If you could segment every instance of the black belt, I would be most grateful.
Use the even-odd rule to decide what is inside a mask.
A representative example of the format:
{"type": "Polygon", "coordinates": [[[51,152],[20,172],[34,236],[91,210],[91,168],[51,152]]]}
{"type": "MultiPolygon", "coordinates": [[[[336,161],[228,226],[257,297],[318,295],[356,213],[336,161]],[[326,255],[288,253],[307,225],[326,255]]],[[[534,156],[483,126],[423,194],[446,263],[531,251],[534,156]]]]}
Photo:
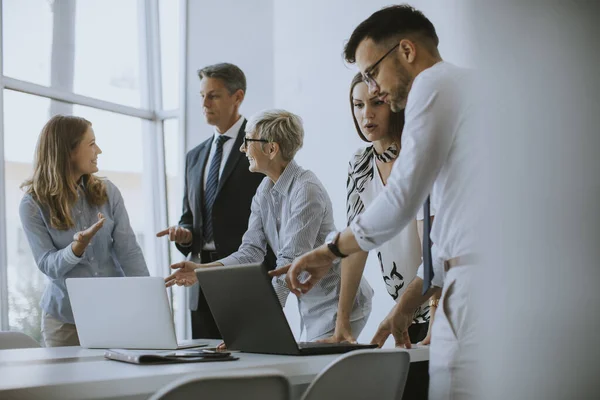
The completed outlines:
{"type": "Polygon", "coordinates": [[[203,250],[198,254],[202,263],[206,263],[215,261],[219,259],[218,255],[216,251],[203,250]]]}

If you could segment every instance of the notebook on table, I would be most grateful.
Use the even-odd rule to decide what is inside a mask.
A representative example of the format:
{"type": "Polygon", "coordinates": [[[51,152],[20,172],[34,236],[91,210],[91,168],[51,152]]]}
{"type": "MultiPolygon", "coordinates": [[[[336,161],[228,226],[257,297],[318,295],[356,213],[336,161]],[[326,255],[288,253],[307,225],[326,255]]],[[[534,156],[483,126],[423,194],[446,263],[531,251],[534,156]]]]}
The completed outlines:
{"type": "Polygon", "coordinates": [[[105,351],[104,357],[108,359],[135,364],[146,365],[150,365],[172,363],[188,363],[207,362],[230,361],[234,361],[239,359],[226,352],[218,352],[204,353],[200,351],[186,351],[180,352],[176,351],[160,352],[151,352],[143,350],[109,349],[105,351]]]}

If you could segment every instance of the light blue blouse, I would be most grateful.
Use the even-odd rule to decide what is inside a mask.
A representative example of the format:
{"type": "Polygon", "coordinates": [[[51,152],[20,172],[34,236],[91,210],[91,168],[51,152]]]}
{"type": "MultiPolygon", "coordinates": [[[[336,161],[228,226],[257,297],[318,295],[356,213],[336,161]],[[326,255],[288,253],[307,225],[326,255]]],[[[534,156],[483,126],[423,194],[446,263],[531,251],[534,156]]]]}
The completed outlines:
{"type": "Polygon", "coordinates": [[[38,268],[47,276],[48,282],[42,297],[40,304],[44,312],[64,322],[73,324],[74,320],[65,282],[66,278],[79,277],[149,276],[149,273],[141,249],[136,241],[120,191],[112,182],[105,179],[108,201],[100,207],[88,204],[81,186],[78,191],[78,199],[71,211],[76,226],[67,230],[58,230],[51,227],[49,212],[28,194],[23,197],[19,211],[22,224],[38,268]],[[72,250],[71,245],[75,233],[86,229],[97,221],[99,211],[106,219],[101,229],[97,232],[81,257],[77,257],[72,250]]]}

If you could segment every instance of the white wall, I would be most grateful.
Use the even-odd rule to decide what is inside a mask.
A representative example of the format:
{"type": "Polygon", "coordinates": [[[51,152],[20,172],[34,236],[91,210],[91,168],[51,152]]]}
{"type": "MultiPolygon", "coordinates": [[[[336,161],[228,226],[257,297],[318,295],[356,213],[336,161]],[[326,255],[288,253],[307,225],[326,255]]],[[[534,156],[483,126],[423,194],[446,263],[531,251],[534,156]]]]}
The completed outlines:
{"type": "MultiPolygon", "coordinates": [[[[358,138],[351,118],[348,95],[349,84],[356,71],[355,67],[345,65],[342,54],[344,44],[358,24],[380,8],[389,5],[389,1],[373,0],[367,2],[362,0],[303,0],[276,0],[274,14],[275,105],[299,114],[304,120],[306,134],[304,148],[296,155],[299,163],[317,174],[328,190],[334,206],[336,225],[340,228],[345,227],[345,187],[348,161],[351,154],[364,143],[358,138]]],[[[435,25],[440,41],[440,52],[445,60],[464,66],[472,66],[467,37],[468,31],[462,1],[409,1],[409,3],[422,11],[435,25]]],[[[364,274],[376,292],[372,313],[367,326],[360,337],[361,341],[370,341],[379,324],[393,305],[393,301],[387,293],[375,258],[370,257],[364,274]]]]}
{"type": "Polygon", "coordinates": [[[203,0],[188,0],[188,26],[186,60],[187,69],[186,76],[186,146],[188,150],[194,147],[212,134],[212,128],[205,123],[202,113],[197,70],[207,65],[222,62],[230,62],[240,67],[245,73],[247,80],[247,91],[245,100],[241,107],[241,114],[248,116],[262,109],[273,107],[274,99],[273,72],[273,0],[254,0],[250,1],[228,0],[211,1],[203,0]]]}
{"type": "Polygon", "coordinates": [[[600,260],[598,199],[600,195],[600,134],[600,81],[597,76],[600,57],[598,50],[600,1],[570,2],[548,0],[543,2],[479,2],[474,8],[474,20],[478,22],[478,64],[483,76],[479,101],[486,111],[482,116],[487,128],[483,136],[488,187],[483,190],[485,213],[480,225],[480,234],[488,257],[481,287],[485,292],[474,302],[481,307],[481,336],[485,345],[478,354],[482,362],[486,399],[600,399],[600,348],[597,344],[600,327],[599,303],[600,260]]]}

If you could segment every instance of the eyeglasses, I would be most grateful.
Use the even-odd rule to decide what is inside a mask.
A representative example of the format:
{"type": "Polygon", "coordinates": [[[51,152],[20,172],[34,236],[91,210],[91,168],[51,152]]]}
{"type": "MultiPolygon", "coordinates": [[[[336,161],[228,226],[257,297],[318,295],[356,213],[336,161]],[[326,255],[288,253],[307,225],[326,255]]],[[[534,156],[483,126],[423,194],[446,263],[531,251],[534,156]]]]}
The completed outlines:
{"type": "Polygon", "coordinates": [[[378,85],[375,79],[372,75],[372,73],[377,66],[393,51],[398,47],[399,47],[399,43],[398,43],[381,57],[380,59],[363,73],[363,80],[367,85],[370,91],[374,91],[378,85]]]}
{"type": "Polygon", "coordinates": [[[265,139],[253,139],[245,137],[244,138],[243,146],[245,150],[246,149],[248,148],[248,142],[258,142],[269,143],[269,141],[265,139]]]}

